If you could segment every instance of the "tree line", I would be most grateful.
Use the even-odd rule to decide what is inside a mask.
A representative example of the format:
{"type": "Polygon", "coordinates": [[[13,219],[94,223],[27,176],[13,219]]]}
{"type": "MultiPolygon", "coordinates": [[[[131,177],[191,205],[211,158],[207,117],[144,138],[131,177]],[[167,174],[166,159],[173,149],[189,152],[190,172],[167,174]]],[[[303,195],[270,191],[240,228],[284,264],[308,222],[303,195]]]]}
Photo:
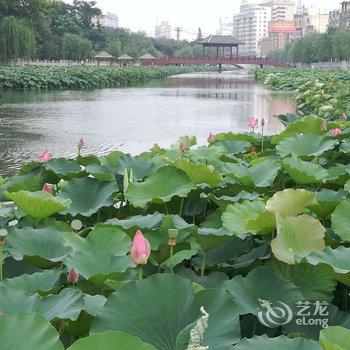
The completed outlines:
{"type": "Polygon", "coordinates": [[[97,19],[102,13],[94,1],[75,0],[70,5],[60,0],[0,0],[0,62],[7,62],[21,58],[55,59],[84,60],[93,57],[98,51],[105,50],[115,56],[125,53],[133,57],[137,58],[147,52],[157,57],[164,55],[177,55],[183,52],[191,55],[193,50],[197,53],[198,48],[193,49],[192,44],[186,40],[180,41],[162,38],[157,40],[148,36],[144,33],[134,33],[124,28],[102,28],[97,19]]]}
{"type": "Polygon", "coordinates": [[[268,57],[292,63],[305,63],[324,62],[334,60],[346,60],[350,59],[350,31],[341,29],[332,29],[327,32],[322,34],[320,33],[311,33],[296,41],[289,42],[283,50],[273,51],[268,54],[268,57]]]}

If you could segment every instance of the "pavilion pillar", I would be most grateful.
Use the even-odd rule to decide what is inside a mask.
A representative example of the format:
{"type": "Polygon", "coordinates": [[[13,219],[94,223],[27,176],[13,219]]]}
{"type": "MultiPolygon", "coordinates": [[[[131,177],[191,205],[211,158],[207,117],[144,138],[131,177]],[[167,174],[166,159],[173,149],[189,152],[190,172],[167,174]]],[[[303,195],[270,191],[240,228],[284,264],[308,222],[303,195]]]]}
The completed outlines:
{"type": "Polygon", "coordinates": [[[236,54],[238,57],[238,44],[236,47],[236,54]]]}
{"type": "Polygon", "coordinates": [[[231,45],[230,50],[230,57],[232,57],[233,53],[233,48],[231,45]]]}
{"type": "Polygon", "coordinates": [[[222,64],[221,63],[218,65],[219,69],[219,73],[222,73],[222,64]]]}
{"type": "Polygon", "coordinates": [[[202,55],[205,56],[205,46],[203,45],[202,55]]]}
{"type": "Polygon", "coordinates": [[[217,51],[217,57],[219,57],[219,47],[218,46],[216,47],[217,51]]]}

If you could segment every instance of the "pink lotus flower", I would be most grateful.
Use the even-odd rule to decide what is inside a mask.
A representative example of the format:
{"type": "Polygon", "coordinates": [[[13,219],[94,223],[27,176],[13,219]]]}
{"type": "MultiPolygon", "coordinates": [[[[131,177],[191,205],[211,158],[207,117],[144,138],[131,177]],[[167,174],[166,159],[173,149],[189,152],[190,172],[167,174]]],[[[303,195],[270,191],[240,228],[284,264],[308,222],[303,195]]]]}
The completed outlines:
{"type": "Polygon", "coordinates": [[[255,127],[257,127],[259,123],[259,120],[256,118],[252,117],[252,119],[251,117],[248,123],[248,127],[252,128],[254,131],[255,127]]]}
{"type": "Polygon", "coordinates": [[[325,132],[327,132],[328,128],[327,122],[325,120],[322,125],[322,130],[325,132]]]}
{"type": "Polygon", "coordinates": [[[251,148],[251,153],[257,153],[257,150],[255,145],[254,144],[251,148]]]}
{"type": "Polygon", "coordinates": [[[67,282],[70,284],[76,284],[78,282],[79,278],[79,274],[73,267],[69,272],[67,276],[67,282]]]}
{"type": "Polygon", "coordinates": [[[143,233],[139,230],[136,231],[133,241],[131,245],[131,258],[133,262],[137,265],[143,265],[147,264],[147,261],[150,255],[151,250],[149,241],[144,237],[143,233]]]}
{"type": "Polygon", "coordinates": [[[342,133],[341,129],[337,128],[335,128],[331,130],[331,135],[334,137],[336,137],[342,134],[342,133]]]}
{"type": "Polygon", "coordinates": [[[179,147],[180,152],[183,153],[185,152],[186,148],[186,146],[181,142],[180,146],[179,147]]]}
{"type": "Polygon", "coordinates": [[[45,183],[42,189],[42,191],[48,192],[48,193],[52,194],[52,186],[50,184],[46,183],[45,183]]]}
{"type": "Polygon", "coordinates": [[[78,141],[78,149],[81,150],[84,146],[85,144],[83,138],[79,138],[81,139],[78,141]]]}
{"type": "Polygon", "coordinates": [[[215,140],[215,136],[210,132],[210,133],[207,139],[208,144],[212,144],[215,140]]]}
{"type": "Polygon", "coordinates": [[[39,162],[48,162],[52,157],[51,153],[47,150],[38,158],[39,160],[39,162]]]}

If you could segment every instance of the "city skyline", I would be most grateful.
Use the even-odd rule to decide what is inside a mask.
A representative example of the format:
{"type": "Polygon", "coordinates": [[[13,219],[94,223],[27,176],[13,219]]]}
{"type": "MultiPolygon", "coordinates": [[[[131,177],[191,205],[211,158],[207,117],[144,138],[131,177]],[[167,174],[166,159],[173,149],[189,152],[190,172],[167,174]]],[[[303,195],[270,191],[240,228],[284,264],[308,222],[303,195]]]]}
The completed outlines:
{"type": "MultiPolygon", "coordinates": [[[[146,32],[148,36],[154,36],[155,25],[164,21],[168,21],[173,29],[172,35],[175,39],[175,27],[182,27],[182,38],[194,39],[198,31],[198,27],[201,27],[203,35],[214,34],[219,27],[219,17],[230,17],[239,11],[241,1],[227,0],[220,0],[221,7],[216,7],[201,1],[192,1],[178,0],[174,6],[172,3],[158,0],[124,2],[120,2],[116,3],[115,0],[96,0],[97,6],[101,8],[104,12],[111,12],[116,14],[119,18],[120,26],[131,29],[133,31],[141,31],[146,32]]],[[[327,12],[339,8],[341,1],[337,0],[303,0],[304,6],[314,6],[320,8],[322,12],[327,12]]]]}

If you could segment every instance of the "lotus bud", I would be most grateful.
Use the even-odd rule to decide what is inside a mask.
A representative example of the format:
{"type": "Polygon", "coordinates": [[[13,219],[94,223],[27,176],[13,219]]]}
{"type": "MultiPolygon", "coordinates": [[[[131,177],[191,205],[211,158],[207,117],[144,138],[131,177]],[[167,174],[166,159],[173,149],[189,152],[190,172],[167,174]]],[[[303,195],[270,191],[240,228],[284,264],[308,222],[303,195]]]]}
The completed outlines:
{"type": "Polygon", "coordinates": [[[84,146],[85,143],[84,142],[83,138],[80,138],[79,142],[78,140],[78,149],[81,150],[84,146]]]}
{"type": "Polygon", "coordinates": [[[322,124],[322,130],[325,132],[327,132],[328,128],[327,122],[325,120],[322,124]]]}
{"type": "Polygon", "coordinates": [[[136,231],[133,241],[131,245],[131,258],[133,262],[137,265],[143,265],[147,264],[148,259],[150,255],[151,250],[149,241],[144,237],[143,233],[139,230],[136,231]]]}
{"type": "Polygon", "coordinates": [[[50,194],[52,194],[53,190],[52,191],[52,186],[50,184],[46,183],[45,183],[42,189],[42,191],[44,191],[50,194]]]}
{"type": "Polygon", "coordinates": [[[178,229],[168,229],[168,234],[169,238],[168,243],[169,246],[174,246],[176,245],[176,241],[179,231],[178,229]]]}
{"type": "Polygon", "coordinates": [[[212,144],[215,140],[215,136],[210,132],[210,133],[207,140],[208,144],[212,144]]]}
{"type": "Polygon", "coordinates": [[[183,153],[185,152],[186,148],[186,147],[181,141],[179,148],[180,152],[183,153]]]}
{"type": "Polygon", "coordinates": [[[45,151],[44,151],[42,155],[38,158],[39,162],[48,162],[52,157],[51,153],[47,150],[45,151]]]}
{"type": "Polygon", "coordinates": [[[261,125],[263,128],[265,124],[265,120],[263,117],[261,120],[261,125]]]}
{"type": "Polygon", "coordinates": [[[337,128],[335,128],[331,130],[331,135],[334,137],[336,137],[342,134],[342,133],[341,129],[337,128]]]}
{"type": "Polygon", "coordinates": [[[73,267],[69,272],[67,276],[67,282],[70,284],[76,284],[78,282],[79,278],[79,274],[73,267]]]}

